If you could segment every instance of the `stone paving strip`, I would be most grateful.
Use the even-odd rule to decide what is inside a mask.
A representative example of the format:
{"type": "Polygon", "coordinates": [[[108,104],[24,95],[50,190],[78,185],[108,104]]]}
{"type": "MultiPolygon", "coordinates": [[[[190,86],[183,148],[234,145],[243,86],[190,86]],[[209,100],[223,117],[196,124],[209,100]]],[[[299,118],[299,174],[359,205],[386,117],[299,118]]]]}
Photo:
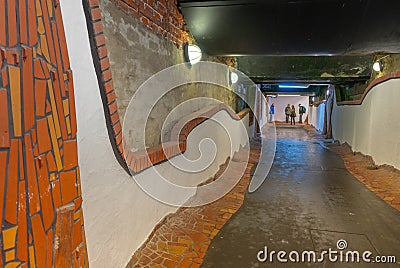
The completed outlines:
{"type": "MultiPolygon", "coordinates": [[[[244,174],[236,186],[226,195],[220,199],[210,204],[198,207],[180,208],[177,212],[166,217],[154,230],[148,239],[135,254],[127,266],[128,268],[135,267],[200,267],[207,250],[212,240],[224,225],[238,210],[242,206],[245,194],[250,181],[250,171],[259,158],[261,148],[260,143],[253,141],[251,145],[249,161],[244,174]]],[[[224,169],[223,166],[220,171],[215,175],[217,179],[224,169]]],[[[234,157],[233,162],[243,161],[234,157]]]]}
{"type": "MultiPolygon", "coordinates": [[[[399,211],[400,211],[400,170],[397,169],[391,166],[386,165],[376,166],[374,162],[370,156],[366,156],[360,153],[355,153],[347,143],[339,145],[337,144],[327,146],[327,148],[341,156],[348,171],[371,191],[391,206],[399,211]]],[[[308,131],[309,135],[317,139],[322,137],[311,126],[303,127],[308,131]]]]}

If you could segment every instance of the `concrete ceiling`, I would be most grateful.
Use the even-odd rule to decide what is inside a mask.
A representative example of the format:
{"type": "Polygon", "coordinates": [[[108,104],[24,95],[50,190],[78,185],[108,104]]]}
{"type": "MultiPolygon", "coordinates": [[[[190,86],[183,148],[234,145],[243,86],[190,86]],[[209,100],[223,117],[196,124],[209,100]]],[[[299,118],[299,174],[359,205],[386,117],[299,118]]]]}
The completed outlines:
{"type": "Polygon", "coordinates": [[[370,76],[374,53],[400,53],[400,0],[241,0],[207,1],[203,0],[178,0],[188,27],[202,50],[211,55],[226,56],[236,56],[238,61],[238,68],[252,78],[255,82],[294,81],[343,84],[359,82],[364,83],[370,76]]]}
{"type": "Polygon", "coordinates": [[[347,56],[325,57],[294,56],[290,57],[259,56],[249,56],[245,57],[238,57],[237,60],[238,69],[258,83],[270,83],[293,82],[299,81],[312,84],[344,84],[358,82],[363,82],[369,79],[371,75],[371,66],[373,62],[373,56],[347,56]]]}
{"type": "Polygon", "coordinates": [[[210,55],[239,55],[243,56],[254,55],[304,55],[312,56],[339,55],[358,55],[373,54],[377,52],[400,53],[400,0],[394,0],[234,0],[217,1],[193,0],[179,0],[181,9],[189,29],[202,49],[210,55]]]}

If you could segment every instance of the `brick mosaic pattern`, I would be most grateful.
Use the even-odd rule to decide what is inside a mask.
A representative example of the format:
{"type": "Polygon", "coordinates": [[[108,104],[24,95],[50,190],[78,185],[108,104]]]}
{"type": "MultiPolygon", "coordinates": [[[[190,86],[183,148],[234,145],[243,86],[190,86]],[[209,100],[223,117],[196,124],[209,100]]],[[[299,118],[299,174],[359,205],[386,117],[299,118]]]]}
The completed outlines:
{"type": "Polygon", "coordinates": [[[368,93],[376,86],[381,83],[388,81],[388,80],[400,78],[400,70],[393,72],[382,76],[378,78],[377,78],[370,83],[365,90],[361,98],[361,99],[358,100],[346,101],[339,102],[336,104],[341,105],[361,105],[363,102],[368,93]]]}
{"type": "MultiPolygon", "coordinates": [[[[210,204],[199,207],[189,208],[181,208],[175,213],[165,218],[163,222],[157,226],[147,241],[134,255],[127,267],[200,267],[209,245],[211,241],[230,218],[236,213],[243,203],[245,193],[250,181],[250,171],[259,158],[261,146],[259,142],[251,142],[250,158],[245,172],[238,184],[226,195],[222,198],[210,204]]],[[[215,176],[217,179],[224,169],[225,165],[215,176]]],[[[232,162],[244,161],[233,157],[232,162]]]]}
{"type": "Polygon", "coordinates": [[[0,0],[0,223],[0,267],[52,267],[58,263],[58,267],[88,267],[84,232],[76,134],[77,130],[75,110],[73,78],[70,67],[59,0],[0,0]]]}

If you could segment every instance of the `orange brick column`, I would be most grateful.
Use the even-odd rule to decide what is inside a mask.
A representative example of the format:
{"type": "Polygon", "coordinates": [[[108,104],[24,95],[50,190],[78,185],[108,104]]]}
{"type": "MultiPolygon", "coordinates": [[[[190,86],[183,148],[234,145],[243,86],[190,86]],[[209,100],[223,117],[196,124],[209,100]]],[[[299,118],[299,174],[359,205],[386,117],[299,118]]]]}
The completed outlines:
{"type": "Polygon", "coordinates": [[[59,0],[0,0],[0,146],[0,246],[1,250],[0,267],[88,267],[84,232],[76,134],[77,130],[75,110],[73,78],[70,67],[59,0]]]}

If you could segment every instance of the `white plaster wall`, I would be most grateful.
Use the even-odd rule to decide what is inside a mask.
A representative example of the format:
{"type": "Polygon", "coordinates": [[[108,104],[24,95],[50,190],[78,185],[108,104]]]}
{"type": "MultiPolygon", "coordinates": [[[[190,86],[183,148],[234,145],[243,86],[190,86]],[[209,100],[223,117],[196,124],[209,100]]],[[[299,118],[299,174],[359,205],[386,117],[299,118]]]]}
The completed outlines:
{"type": "Polygon", "coordinates": [[[309,124],[316,128],[318,131],[322,131],[324,126],[325,106],[326,106],[325,103],[321,103],[319,106],[315,107],[316,106],[309,107],[309,124]]]}
{"type": "Polygon", "coordinates": [[[309,97],[307,96],[300,96],[296,97],[290,96],[279,96],[275,98],[268,97],[268,101],[269,105],[275,104],[275,116],[274,114],[275,121],[282,121],[280,122],[286,121],[285,110],[285,106],[286,108],[287,104],[294,105],[296,110],[296,116],[297,114],[296,121],[298,121],[299,120],[298,107],[299,104],[304,105],[302,106],[306,107],[306,112],[303,116],[303,123],[307,117],[309,108],[309,97]]]}
{"type": "Polygon", "coordinates": [[[332,124],[333,126],[333,138],[343,143],[346,142],[356,151],[371,156],[377,165],[386,164],[391,165],[399,169],[400,167],[400,121],[398,117],[400,98],[400,79],[393,79],[378,85],[368,93],[362,105],[337,106],[336,101],[333,110],[332,124]]]}
{"type": "Polygon", "coordinates": [[[187,150],[184,155],[187,159],[194,160],[200,160],[198,164],[193,164],[187,163],[183,157],[179,156],[172,159],[173,163],[186,169],[193,170],[197,167],[207,167],[204,171],[191,173],[189,177],[187,172],[183,172],[173,168],[169,162],[164,163],[155,167],[163,174],[165,174],[168,180],[179,185],[188,186],[195,186],[209,178],[213,177],[215,173],[219,170],[221,164],[225,162],[228,156],[232,157],[235,152],[239,151],[240,147],[247,146],[249,140],[247,131],[248,127],[248,114],[240,121],[233,120],[225,110],[219,112],[192,130],[188,136],[187,141],[187,150]],[[204,139],[210,139],[217,144],[215,158],[213,153],[214,149],[209,143],[201,144],[204,139]],[[199,147],[200,143],[203,148],[199,147]],[[213,161],[208,161],[213,158],[213,161]],[[209,162],[212,165],[208,166],[209,162]],[[200,150],[203,152],[202,156],[200,150]]]}
{"type": "MultiPolygon", "coordinates": [[[[85,226],[90,266],[95,267],[125,267],[134,252],[146,239],[156,224],[168,214],[174,212],[177,208],[162,204],[146,195],[123,170],[115,159],[108,137],[100,95],[90,50],[85,18],[81,1],[61,0],[61,5],[70,59],[74,77],[76,106],[77,112],[78,136],[79,164],[80,165],[85,226]]],[[[211,131],[206,124],[199,127],[203,133],[211,131]]],[[[140,176],[150,176],[151,172],[144,171],[140,176]]],[[[238,140],[243,141],[242,137],[237,136],[238,140]]],[[[193,146],[190,140],[188,146],[193,146]]]]}
{"type": "Polygon", "coordinates": [[[133,253],[146,238],[156,224],[167,214],[176,209],[158,203],[143,193],[133,181],[131,177],[126,174],[115,159],[108,137],[96,76],[90,51],[85,19],[81,1],[62,0],[61,4],[70,59],[74,76],[75,94],[77,114],[79,162],[81,175],[85,227],[90,265],[92,267],[125,267],[133,253]]]}
{"type": "Polygon", "coordinates": [[[261,121],[260,124],[262,128],[268,121],[267,119],[268,113],[268,108],[267,103],[266,101],[262,101],[261,103],[262,109],[261,121]]]}

